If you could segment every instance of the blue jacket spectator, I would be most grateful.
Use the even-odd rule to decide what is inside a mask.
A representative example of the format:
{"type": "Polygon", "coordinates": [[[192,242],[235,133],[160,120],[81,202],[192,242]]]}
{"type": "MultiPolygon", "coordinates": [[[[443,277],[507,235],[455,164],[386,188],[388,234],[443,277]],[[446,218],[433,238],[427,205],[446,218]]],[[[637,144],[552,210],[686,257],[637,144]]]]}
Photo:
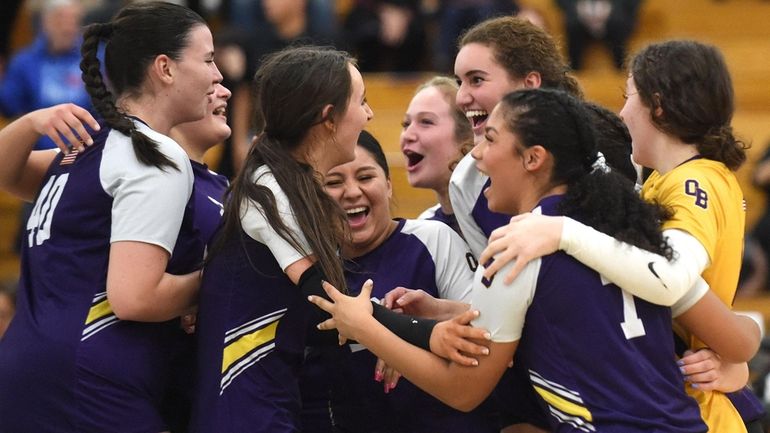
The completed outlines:
{"type": "MultiPolygon", "coordinates": [[[[9,117],[17,117],[34,110],[68,102],[74,103],[90,110],[91,103],[81,78],[81,72],[79,67],[83,8],[77,0],[47,0],[41,12],[41,31],[33,43],[18,52],[10,61],[6,72],[0,85],[0,114],[9,117]]],[[[36,144],[36,150],[56,147],[49,137],[44,137],[36,144]]]]}

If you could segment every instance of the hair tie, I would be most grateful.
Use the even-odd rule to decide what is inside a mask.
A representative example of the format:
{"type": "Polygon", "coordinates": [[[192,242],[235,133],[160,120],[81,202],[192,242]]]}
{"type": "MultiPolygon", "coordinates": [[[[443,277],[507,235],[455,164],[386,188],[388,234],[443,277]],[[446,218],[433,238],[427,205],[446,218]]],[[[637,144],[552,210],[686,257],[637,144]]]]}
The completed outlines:
{"type": "Polygon", "coordinates": [[[606,164],[606,160],[604,156],[601,152],[597,152],[597,156],[595,160],[592,164],[590,173],[593,174],[599,171],[603,173],[610,173],[610,167],[606,164]]]}

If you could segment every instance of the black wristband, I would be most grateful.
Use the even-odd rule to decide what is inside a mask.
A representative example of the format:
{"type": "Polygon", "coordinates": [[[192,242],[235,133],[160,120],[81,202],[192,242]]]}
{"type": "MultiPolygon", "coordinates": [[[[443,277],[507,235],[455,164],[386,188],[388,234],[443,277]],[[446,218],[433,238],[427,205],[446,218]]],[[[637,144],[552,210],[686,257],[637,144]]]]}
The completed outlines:
{"type": "Polygon", "coordinates": [[[314,264],[303,272],[297,284],[300,288],[302,294],[305,298],[311,295],[321,296],[325,299],[330,299],[322,287],[322,285],[324,278],[323,272],[314,264]]]}
{"type": "Polygon", "coordinates": [[[384,326],[399,337],[409,343],[430,352],[430,337],[433,329],[437,323],[437,320],[418,318],[394,312],[375,302],[372,302],[373,308],[373,317],[384,326]]]}

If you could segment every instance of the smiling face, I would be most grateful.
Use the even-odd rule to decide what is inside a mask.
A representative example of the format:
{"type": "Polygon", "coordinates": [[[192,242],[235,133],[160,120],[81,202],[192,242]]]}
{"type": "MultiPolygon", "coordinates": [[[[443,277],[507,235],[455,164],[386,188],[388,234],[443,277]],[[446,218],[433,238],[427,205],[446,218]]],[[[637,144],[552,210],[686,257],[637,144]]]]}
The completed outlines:
{"type": "Polygon", "coordinates": [[[484,194],[488,201],[489,210],[514,215],[519,213],[522,206],[522,189],[527,187],[528,174],[524,167],[524,154],[526,150],[519,142],[519,138],[508,129],[500,109],[495,108],[487,120],[485,136],[472,151],[478,170],[490,177],[490,186],[484,190],[484,194]]]}
{"type": "Polygon", "coordinates": [[[494,53],[493,49],[485,45],[477,43],[468,43],[461,48],[455,60],[455,74],[460,84],[456,100],[457,104],[465,113],[472,125],[474,134],[478,141],[484,134],[488,115],[505,94],[525,87],[524,79],[512,79],[507,72],[494,58],[494,53]]]}
{"type": "Polygon", "coordinates": [[[214,97],[208,105],[206,113],[203,119],[178,125],[171,130],[171,136],[185,148],[189,148],[188,153],[192,158],[194,153],[203,153],[210,148],[227,139],[231,134],[231,129],[227,123],[227,102],[232,95],[229,89],[218,83],[215,88],[214,97]]]}
{"type": "Polygon", "coordinates": [[[369,152],[359,145],[355,152],[355,159],[351,162],[334,167],[327,174],[325,178],[325,188],[327,193],[338,202],[347,214],[352,238],[351,244],[344,247],[345,255],[349,257],[357,257],[377,247],[385,240],[391,231],[392,221],[389,206],[392,195],[392,186],[383,169],[369,152]]]}
{"type": "Polygon", "coordinates": [[[635,162],[645,167],[656,168],[654,153],[651,148],[654,141],[654,136],[660,133],[652,122],[650,108],[644,105],[639,95],[632,76],[629,76],[626,82],[626,87],[624,95],[625,103],[620,113],[620,117],[626,125],[632,140],[632,157],[635,162]]]}
{"type": "Polygon", "coordinates": [[[190,31],[188,36],[189,40],[179,59],[172,61],[175,69],[175,79],[172,94],[175,99],[174,106],[179,108],[176,113],[180,118],[172,126],[181,123],[202,119],[205,115],[209,103],[213,97],[216,85],[222,80],[222,76],[213,60],[214,50],[212,34],[206,25],[196,25],[190,31]]]}
{"type": "Polygon", "coordinates": [[[431,86],[419,91],[412,99],[404,117],[400,139],[401,150],[406,159],[408,181],[413,187],[430,189],[442,191],[447,189],[451,174],[450,165],[461,157],[460,146],[455,135],[455,120],[451,113],[452,107],[438,88],[431,86]]]}

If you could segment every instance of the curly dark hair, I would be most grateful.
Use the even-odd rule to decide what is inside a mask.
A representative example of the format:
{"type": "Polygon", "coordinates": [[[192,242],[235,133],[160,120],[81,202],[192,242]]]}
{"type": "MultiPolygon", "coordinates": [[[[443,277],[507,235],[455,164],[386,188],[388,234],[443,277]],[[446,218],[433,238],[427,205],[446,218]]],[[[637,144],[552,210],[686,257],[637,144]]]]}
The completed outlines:
{"type": "Polygon", "coordinates": [[[626,126],[618,115],[604,107],[593,102],[585,102],[585,107],[590,118],[593,124],[596,135],[597,148],[604,156],[608,165],[630,180],[636,183],[637,177],[637,173],[631,159],[632,148],[631,137],[629,132],[626,126]]]}
{"type": "Polygon", "coordinates": [[[521,78],[532,72],[540,73],[541,87],[558,89],[563,90],[579,98],[583,98],[583,93],[575,77],[571,74],[571,70],[565,61],[554,39],[545,31],[525,19],[509,16],[487,19],[468,30],[460,37],[459,48],[471,43],[478,43],[489,47],[494,51],[495,61],[505,69],[511,78],[521,78]]]}
{"type": "Polygon", "coordinates": [[[642,103],[650,109],[652,122],[658,129],[687,143],[695,145],[702,157],[721,162],[735,172],[745,161],[748,145],[734,136],[731,125],[734,108],[734,93],[730,75],[722,55],[716,47],[698,42],[686,40],[674,40],[647,46],[634,56],[630,63],[630,72],[642,103]]]}
{"type": "Polygon", "coordinates": [[[670,213],[660,206],[643,201],[635,190],[633,182],[613,170],[594,169],[598,150],[595,132],[584,104],[576,98],[562,91],[547,89],[528,89],[510,93],[503,98],[497,109],[501,110],[507,128],[516,135],[524,147],[542,146],[553,156],[554,162],[550,182],[554,186],[567,184],[567,192],[560,204],[560,211],[564,214],[622,241],[659,254],[671,259],[673,252],[662,235],[661,225],[670,213]]]}

